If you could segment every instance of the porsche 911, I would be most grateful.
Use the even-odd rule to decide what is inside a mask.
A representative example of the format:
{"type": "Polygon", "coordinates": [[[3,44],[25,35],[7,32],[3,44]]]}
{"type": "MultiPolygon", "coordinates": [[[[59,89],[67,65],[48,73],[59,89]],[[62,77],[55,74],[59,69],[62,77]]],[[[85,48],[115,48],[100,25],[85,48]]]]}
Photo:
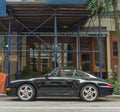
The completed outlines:
{"type": "Polygon", "coordinates": [[[74,97],[78,97],[84,101],[86,101],[90,102],[95,101],[98,97],[102,97],[113,94],[113,85],[100,78],[94,76],[90,74],[80,70],[76,69],[56,68],[51,72],[40,77],[27,79],[23,79],[11,81],[9,85],[6,88],[6,92],[8,96],[16,96],[20,99],[18,100],[27,101],[33,100],[37,97],[62,97],[64,96],[69,97],[73,96],[74,97]]]}

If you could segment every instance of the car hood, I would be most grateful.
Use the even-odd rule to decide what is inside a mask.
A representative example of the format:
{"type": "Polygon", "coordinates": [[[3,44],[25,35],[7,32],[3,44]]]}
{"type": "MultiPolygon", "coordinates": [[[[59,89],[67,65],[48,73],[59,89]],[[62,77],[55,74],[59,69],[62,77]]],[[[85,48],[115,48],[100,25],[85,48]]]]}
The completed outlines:
{"type": "Polygon", "coordinates": [[[26,81],[26,82],[31,81],[38,79],[46,79],[43,77],[38,77],[40,78],[36,78],[24,79],[14,80],[9,83],[23,82],[26,81]]]}

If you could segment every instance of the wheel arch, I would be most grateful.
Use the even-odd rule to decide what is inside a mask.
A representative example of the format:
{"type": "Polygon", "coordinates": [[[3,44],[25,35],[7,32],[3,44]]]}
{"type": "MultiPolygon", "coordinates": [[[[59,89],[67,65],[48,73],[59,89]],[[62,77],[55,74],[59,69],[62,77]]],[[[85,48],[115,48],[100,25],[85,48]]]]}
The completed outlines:
{"type": "Polygon", "coordinates": [[[37,96],[37,90],[34,84],[30,82],[24,82],[20,83],[19,85],[17,85],[16,89],[17,87],[16,91],[16,95],[17,97],[17,92],[20,86],[25,84],[29,84],[30,85],[34,88],[35,92],[35,96],[37,96]]]}
{"type": "Polygon", "coordinates": [[[98,90],[98,98],[100,95],[100,89],[97,85],[97,84],[90,82],[86,83],[82,83],[79,90],[79,96],[80,98],[80,93],[82,89],[85,85],[89,85],[90,84],[95,86],[98,90]]]}

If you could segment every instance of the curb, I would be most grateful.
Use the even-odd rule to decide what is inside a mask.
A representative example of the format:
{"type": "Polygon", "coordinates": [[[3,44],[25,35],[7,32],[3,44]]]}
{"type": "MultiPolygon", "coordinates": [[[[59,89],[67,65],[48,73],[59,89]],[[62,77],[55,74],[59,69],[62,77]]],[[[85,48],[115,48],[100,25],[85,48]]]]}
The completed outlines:
{"type": "Polygon", "coordinates": [[[7,96],[6,94],[2,93],[0,93],[0,97],[7,96]]]}
{"type": "Polygon", "coordinates": [[[120,95],[109,95],[111,96],[107,96],[105,97],[112,98],[120,98],[120,95]]]}

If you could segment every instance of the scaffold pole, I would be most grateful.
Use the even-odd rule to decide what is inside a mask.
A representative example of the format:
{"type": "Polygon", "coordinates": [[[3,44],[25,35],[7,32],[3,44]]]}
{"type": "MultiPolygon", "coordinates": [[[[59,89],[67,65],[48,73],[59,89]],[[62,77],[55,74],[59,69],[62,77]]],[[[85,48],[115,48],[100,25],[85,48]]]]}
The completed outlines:
{"type": "Polygon", "coordinates": [[[99,57],[100,59],[100,77],[102,78],[103,77],[102,74],[102,62],[103,64],[102,55],[102,41],[101,28],[101,13],[99,11],[98,16],[99,28],[99,49],[100,53],[99,51],[100,55],[99,57]]]}
{"type": "Polygon", "coordinates": [[[57,32],[57,17],[56,12],[55,10],[54,21],[54,60],[52,61],[54,61],[53,65],[54,63],[54,68],[58,67],[57,66],[57,45],[58,41],[57,32]]]}
{"type": "Polygon", "coordinates": [[[80,25],[79,24],[77,25],[78,31],[78,63],[77,61],[78,65],[78,69],[80,69],[80,25]]]}
{"type": "Polygon", "coordinates": [[[11,19],[9,18],[8,32],[8,45],[7,58],[7,70],[6,68],[7,74],[6,85],[8,85],[10,81],[10,61],[11,47],[11,35],[10,37],[11,33],[11,19]]]}

